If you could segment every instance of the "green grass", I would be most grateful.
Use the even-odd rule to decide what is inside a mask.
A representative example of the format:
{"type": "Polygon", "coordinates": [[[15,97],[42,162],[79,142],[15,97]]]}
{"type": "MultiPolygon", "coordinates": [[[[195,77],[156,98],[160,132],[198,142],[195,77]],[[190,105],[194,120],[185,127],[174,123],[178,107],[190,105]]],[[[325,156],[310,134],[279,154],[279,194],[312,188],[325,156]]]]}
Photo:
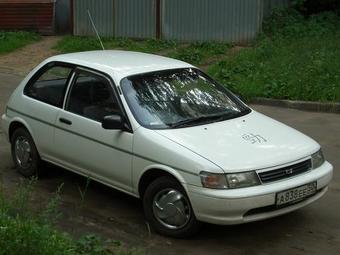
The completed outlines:
{"type": "Polygon", "coordinates": [[[28,44],[39,40],[40,36],[34,33],[22,31],[14,32],[6,32],[0,31],[0,54],[8,53],[11,52],[28,44]]]}
{"type": "Polygon", "coordinates": [[[75,250],[71,238],[65,234],[60,233],[45,225],[41,225],[30,219],[22,219],[18,217],[12,217],[4,212],[0,212],[0,248],[1,246],[0,254],[37,254],[35,255],[44,254],[74,254],[75,250]]]}
{"type": "MultiPolygon", "coordinates": [[[[113,49],[135,51],[147,53],[152,53],[174,58],[188,62],[195,65],[204,64],[209,58],[219,56],[225,54],[230,47],[231,44],[214,42],[204,43],[192,43],[190,44],[173,41],[150,39],[146,40],[137,40],[139,41],[123,38],[102,38],[105,49],[113,49]]],[[[61,41],[59,41],[55,48],[62,53],[67,53],[91,50],[100,50],[101,48],[100,44],[96,37],[65,36],[61,41]]]]}
{"type": "MultiPolygon", "coordinates": [[[[118,39],[110,38],[102,38],[103,44],[106,49],[120,49],[124,50],[137,51],[149,53],[155,53],[160,51],[169,49],[174,48],[178,45],[173,41],[163,41],[159,40],[151,39],[140,41],[133,40],[124,38],[116,38],[118,39]]],[[[59,41],[55,48],[63,53],[67,53],[84,51],[93,50],[101,50],[101,45],[96,37],[65,36],[61,41],[59,41]]]]}
{"type": "Polygon", "coordinates": [[[118,255],[137,254],[141,253],[136,250],[124,248],[119,241],[108,240],[104,240],[98,236],[91,234],[84,235],[78,239],[72,238],[70,234],[57,230],[55,226],[60,215],[58,207],[61,201],[61,194],[62,184],[55,194],[44,208],[33,208],[31,202],[34,197],[34,185],[37,180],[32,180],[21,184],[18,188],[16,193],[9,198],[7,194],[0,188],[0,255],[15,255],[19,254],[32,255],[107,255],[114,254],[118,255]]]}
{"type": "Polygon", "coordinates": [[[323,13],[306,19],[294,11],[282,11],[274,14],[265,25],[264,34],[259,37],[252,47],[242,50],[237,56],[227,57],[212,66],[208,69],[209,74],[213,76],[221,82],[244,97],[250,99],[256,97],[265,97],[269,98],[329,102],[340,102],[340,18],[333,13],[323,13]]]}
{"type": "Polygon", "coordinates": [[[191,43],[186,47],[182,47],[178,49],[167,54],[167,56],[187,62],[196,65],[204,65],[210,59],[220,56],[224,55],[231,46],[232,45],[228,43],[214,42],[206,42],[204,43],[191,43]]]}

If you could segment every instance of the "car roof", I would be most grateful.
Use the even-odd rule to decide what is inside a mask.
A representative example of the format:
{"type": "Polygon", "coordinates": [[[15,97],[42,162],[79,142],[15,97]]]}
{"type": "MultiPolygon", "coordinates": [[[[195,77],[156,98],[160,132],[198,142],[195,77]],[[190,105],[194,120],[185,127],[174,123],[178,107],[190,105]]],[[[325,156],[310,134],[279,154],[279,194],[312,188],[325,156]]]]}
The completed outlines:
{"type": "Polygon", "coordinates": [[[156,55],[130,51],[110,50],[102,50],[100,51],[90,51],[58,55],[50,58],[46,61],[58,61],[65,62],[87,67],[109,73],[117,78],[122,78],[130,75],[155,71],[169,69],[193,67],[193,66],[185,62],[169,58],[156,55]]]}

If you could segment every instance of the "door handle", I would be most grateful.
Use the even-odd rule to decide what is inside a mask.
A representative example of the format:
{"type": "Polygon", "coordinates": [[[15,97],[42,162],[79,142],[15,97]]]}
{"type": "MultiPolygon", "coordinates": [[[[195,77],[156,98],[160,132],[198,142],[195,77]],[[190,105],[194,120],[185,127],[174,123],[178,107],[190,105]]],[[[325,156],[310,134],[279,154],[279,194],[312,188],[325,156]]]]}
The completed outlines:
{"type": "Polygon", "coordinates": [[[59,118],[59,120],[60,122],[68,125],[72,125],[72,121],[68,120],[64,118],[59,118]]]}

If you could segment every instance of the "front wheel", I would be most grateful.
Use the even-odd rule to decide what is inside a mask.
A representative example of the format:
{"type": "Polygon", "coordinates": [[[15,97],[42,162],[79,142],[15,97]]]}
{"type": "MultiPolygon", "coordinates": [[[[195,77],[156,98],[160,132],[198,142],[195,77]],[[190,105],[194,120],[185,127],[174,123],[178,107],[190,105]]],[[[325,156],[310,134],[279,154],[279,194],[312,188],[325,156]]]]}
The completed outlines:
{"type": "Polygon", "coordinates": [[[151,226],[159,233],[165,235],[178,238],[191,236],[199,230],[200,224],[196,219],[189,200],[183,187],[173,178],[165,176],[166,177],[161,177],[152,182],[147,188],[144,195],[143,200],[144,213],[151,226]]]}
{"type": "Polygon", "coordinates": [[[20,129],[15,130],[11,139],[11,145],[12,157],[15,164],[16,168],[19,172],[21,174],[26,177],[31,177],[37,175],[40,162],[40,158],[37,150],[33,140],[31,136],[27,130],[23,128],[18,128],[20,129]]]}

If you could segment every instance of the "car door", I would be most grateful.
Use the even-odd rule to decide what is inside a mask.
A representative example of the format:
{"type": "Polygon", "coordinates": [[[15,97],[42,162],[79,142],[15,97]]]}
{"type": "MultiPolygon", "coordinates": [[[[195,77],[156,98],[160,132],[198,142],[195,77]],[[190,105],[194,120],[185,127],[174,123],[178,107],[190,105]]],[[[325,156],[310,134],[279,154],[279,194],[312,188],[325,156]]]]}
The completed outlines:
{"type": "Polygon", "coordinates": [[[41,157],[46,160],[52,160],[55,148],[53,144],[54,124],[56,120],[57,115],[63,104],[65,92],[73,70],[75,66],[60,62],[49,62],[41,68],[33,75],[25,86],[23,100],[17,103],[13,102],[17,107],[16,111],[23,115],[30,128],[30,130],[37,146],[41,157]]]}
{"type": "Polygon", "coordinates": [[[54,144],[57,149],[57,156],[59,163],[73,170],[107,184],[128,192],[132,191],[131,182],[132,146],[133,134],[129,132],[120,130],[106,130],[102,128],[101,123],[104,117],[122,112],[116,92],[110,79],[104,75],[100,73],[81,68],[77,68],[73,80],[69,88],[63,109],[59,111],[55,126],[54,144]]]}

